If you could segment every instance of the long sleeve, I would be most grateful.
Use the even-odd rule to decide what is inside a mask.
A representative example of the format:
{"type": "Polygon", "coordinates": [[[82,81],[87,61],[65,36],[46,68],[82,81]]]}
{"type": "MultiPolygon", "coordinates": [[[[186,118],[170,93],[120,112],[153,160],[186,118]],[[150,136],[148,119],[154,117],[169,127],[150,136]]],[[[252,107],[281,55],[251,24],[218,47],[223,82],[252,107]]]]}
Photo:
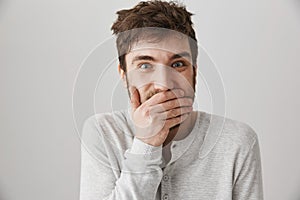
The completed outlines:
{"type": "Polygon", "coordinates": [[[81,170],[80,193],[80,200],[100,200],[104,199],[111,200],[154,200],[162,177],[162,172],[160,165],[162,162],[162,147],[155,147],[147,144],[136,138],[134,138],[131,148],[127,149],[124,154],[124,160],[122,169],[115,169],[111,163],[110,158],[113,154],[105,147],[108,145],[105,139],[99,131],[98,124],[94,118],[89,118],[84,125],[82,133],[81,158],[81,170]],[[121,171],[119,178],[113,170],[118,170],[121,171]],[[91,148],[97,151],[97,156],[93,155],[91,148]]]}
{"type": "Polygon", "coordinates": [[[263,191],[262,172],[261,163],[259,143],[256,137],[255,139],[244,159],[236,181],[235,182],[233,190],[233,199],[236,200],[263,200],[263,191]]]}

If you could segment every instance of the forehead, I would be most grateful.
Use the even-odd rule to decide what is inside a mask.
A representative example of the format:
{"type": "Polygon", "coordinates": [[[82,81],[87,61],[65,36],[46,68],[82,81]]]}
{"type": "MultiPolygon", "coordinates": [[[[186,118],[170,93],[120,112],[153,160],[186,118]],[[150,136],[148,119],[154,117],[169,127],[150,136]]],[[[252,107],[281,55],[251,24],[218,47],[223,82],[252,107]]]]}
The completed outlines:
{"type": "Polygon", "coordinates": [[[177,54],[183,52],[191,52],[188,40],[188,37],[185,36],[181,34],[171,34],[161,38],[147,39],[142,39],[133,44],[128,54],[134,54],[144,52],[151,53],[149,54],[161,53],[165,52],[169,54],[177,54]]]}
{"type": "Polygon", "coordinates": [[[156,38],[142,39],[134,43],[131,48],[129,53],[148,49],[164,51],[170,52],[176,54],[181,52],[184,51],[190,52],[190,48],[189,44],[188,39],[187,37],[181,34],[170,34],[162,37],[156,38]]]}

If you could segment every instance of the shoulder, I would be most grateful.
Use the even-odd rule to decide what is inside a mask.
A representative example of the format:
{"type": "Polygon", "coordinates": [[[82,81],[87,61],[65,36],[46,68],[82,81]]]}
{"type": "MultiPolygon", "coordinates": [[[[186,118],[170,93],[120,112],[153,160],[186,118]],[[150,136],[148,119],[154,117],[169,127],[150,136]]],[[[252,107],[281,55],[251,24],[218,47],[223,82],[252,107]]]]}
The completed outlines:
{"type": "MultiPolygon", "coordinates": [[[[99,113],[92,115],[85,119],[82,130],[81,135],[82,141],[86,141],[90,144],[95,144],[95,142],[101,143],[105,143],[111,145],[118,146],[118,148],[126,148],[129,142],[131,142],[133,137],[132,124],[127,110],[122,110],[118,111],[103,113],[99,113]]],[[[99,146],[100,144],[96,145],[99,146]]]]}
{"type": "Polygon", "coordinates": [[[87,127],[92,128],[95,130],[107,132],[108,131],[120,132],[124,131],[128,131],[128,129],[131,129],[131,125],[130,118],[129,118],[127,110],[121,110],[117,111],[104,113],[99,113],[92,115],[85,119],[83,126],[83,127],[87,127]]]}
{"type": "Polygon", "coordinates": [[[204,113],[206,118],[208,119],[209,123],[207,131],[207,135],[209,139],[209,141],[214,143],[219,150],[223,150],[236,149],[242,150],[242,149],[246,151],[253,147],[258,141],[258,137],[256,132],[248,123],[227,117],[219,115],[214,114],[204,113]]]}
{"type": "Polygon", "coordinates": [[[257,142],[258,138],[256,131],[246,122],[241,121],[229,118],[226,118],[225,121],[223,131],[223,135],[224,139],[232,141],[233,143],[237,145],[241,145],[250,147],[254,145],[255,142],[257,142]]]}
{"type": "Polygon", "coordinates": [[[223,131],[222,139],[228,141],[228,140],[235,145],[240,146],[247,147],[247,149],[252,148],[253,145],[258,141],[258,137],[256,132],[248,123],[241,121],[229,118],[226,118],[225,121],[223,131]]]}
{"type": "Polygon", "coordinates": [[[118,111],[102,113],[98,113],[90,116],[85,119],[84,124],[85,125],[95,125],[97,124],[101,126],[108,126],[112,125],[116,121],[125,123],[127,120],[126,112],[125,110],[122,110],[118,111]]]}

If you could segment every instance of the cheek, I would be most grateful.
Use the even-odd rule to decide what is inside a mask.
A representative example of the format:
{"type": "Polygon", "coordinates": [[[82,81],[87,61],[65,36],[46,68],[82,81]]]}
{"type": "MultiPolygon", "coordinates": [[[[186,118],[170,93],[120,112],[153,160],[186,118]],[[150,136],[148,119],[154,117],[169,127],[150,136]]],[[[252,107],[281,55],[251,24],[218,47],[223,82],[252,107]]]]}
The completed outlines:
{"type": "Polygon", "coordinates": [[[181,73],[181,77],[180,81],[177,81],[177,87],[181,88],[187,92],[187,94],[191,95],[192,94],[195,92],[195,79],[193,70],[188,70],[186,71],[185,71],[181,73]]]}
{"type": "Polygon", "coordinates": [[[128,73],[128,76],[129,84],[134,86],[138,88],[142,88],[147,86],[151,81],[153,79],[151,79],[152,77],[150,73],[140,73],[136,71],[132,71],[128,73]]]}
{"type": "Polygon", "coordinates": [[[181,82],[189,83],[189,84],[193,83],[194,77],[194,73],[192,69],[191,70],[187,70],[181,73],[181,75],[184,80],[181,80],[181,82]]]}

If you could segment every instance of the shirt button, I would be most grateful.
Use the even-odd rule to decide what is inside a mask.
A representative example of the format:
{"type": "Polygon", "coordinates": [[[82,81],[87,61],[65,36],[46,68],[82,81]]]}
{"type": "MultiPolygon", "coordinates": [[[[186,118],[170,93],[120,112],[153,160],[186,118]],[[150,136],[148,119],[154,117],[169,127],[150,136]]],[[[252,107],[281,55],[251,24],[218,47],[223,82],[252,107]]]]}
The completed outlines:
{"type": "Polygon", "coordinates": [[[166,194],[163,196],[163,200],[168,200],[169,198],[168,199],[168,194],[166,194]]]}
{"type": "Polygon", "coordinates": [[[168,181],[169,178],[168,175],[164,175],[163,178],[164,181],[168,181]]]}

